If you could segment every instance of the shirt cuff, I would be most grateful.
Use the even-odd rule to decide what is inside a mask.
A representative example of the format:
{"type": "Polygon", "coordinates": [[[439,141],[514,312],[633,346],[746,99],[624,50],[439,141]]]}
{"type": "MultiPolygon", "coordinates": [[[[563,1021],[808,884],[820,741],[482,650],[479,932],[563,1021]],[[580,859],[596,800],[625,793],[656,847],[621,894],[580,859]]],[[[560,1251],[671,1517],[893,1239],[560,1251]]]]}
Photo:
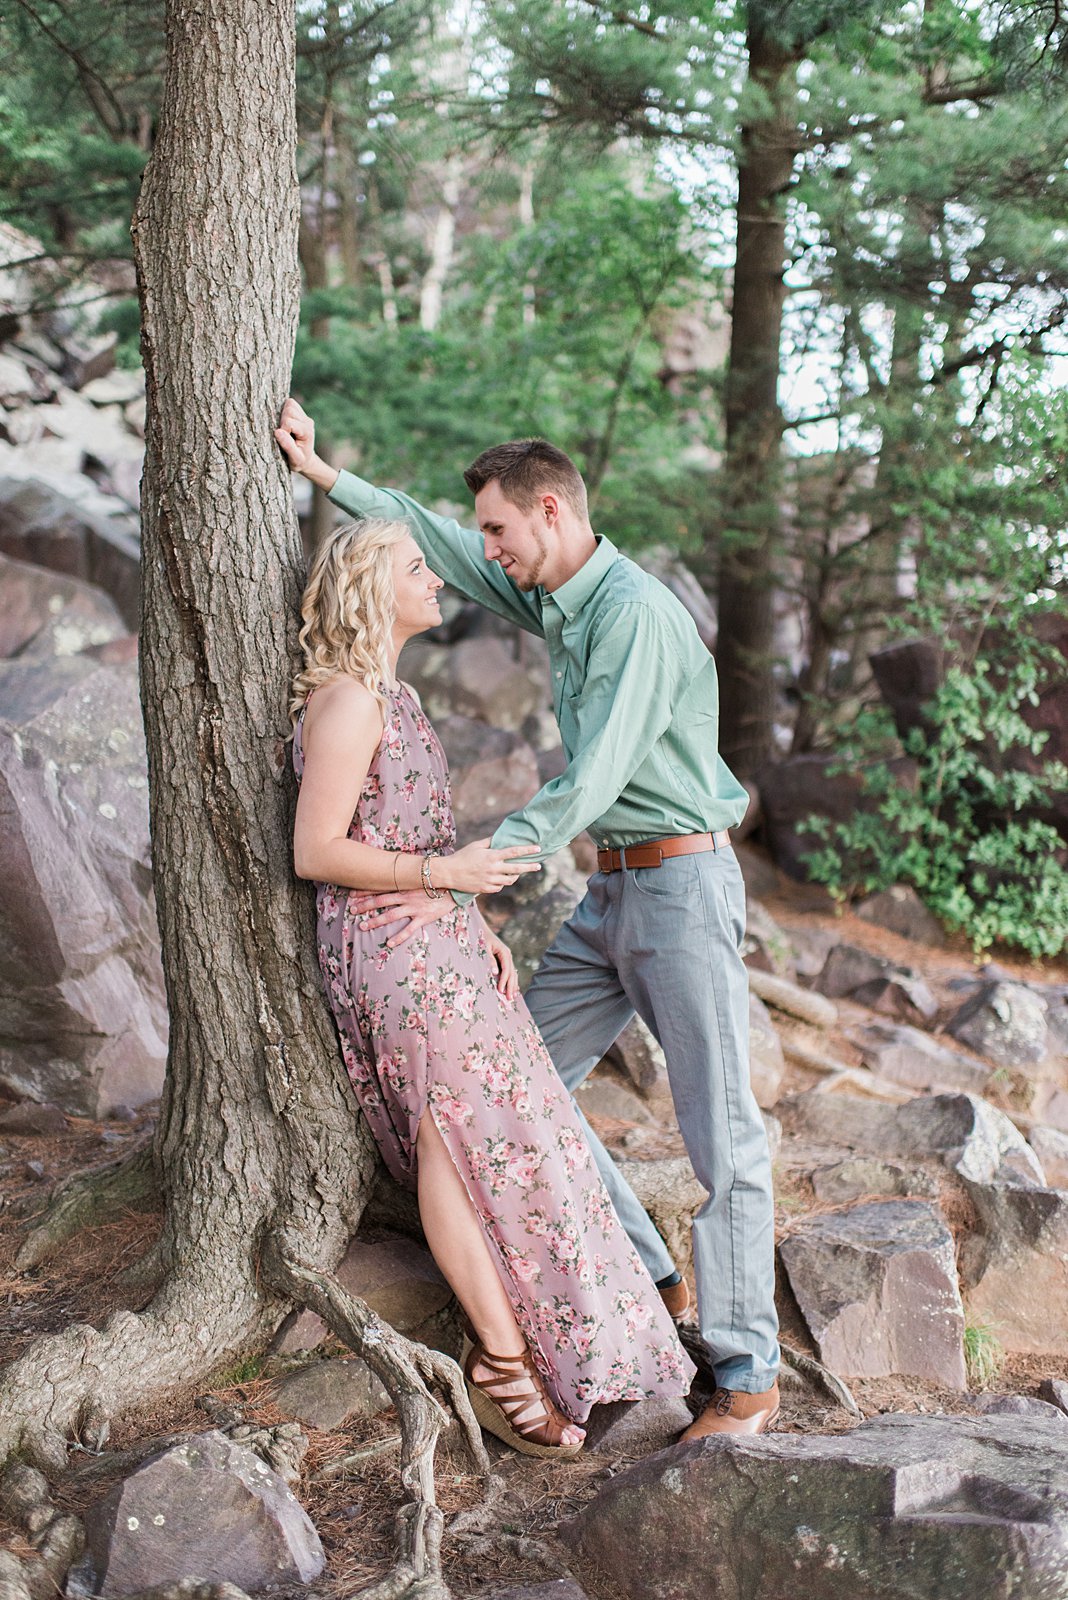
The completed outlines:
{"type": "Polygon", "coordinates": [[[449,892],[457,906],[462,907],[468,905],[471,901],[475,899],[475,895],[468,892],[459,891],[452,889],[449,892]]]}

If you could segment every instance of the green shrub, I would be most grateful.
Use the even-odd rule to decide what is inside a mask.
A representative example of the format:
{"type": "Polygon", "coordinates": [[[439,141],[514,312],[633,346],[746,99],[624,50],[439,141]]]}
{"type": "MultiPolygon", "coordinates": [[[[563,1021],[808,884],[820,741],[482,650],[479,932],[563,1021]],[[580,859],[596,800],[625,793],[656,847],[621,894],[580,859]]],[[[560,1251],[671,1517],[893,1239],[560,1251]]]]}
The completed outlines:
{"type": "Polygon", "coordinates": [[[970,665],[953,665],[926,711],[927,727],[910,732],[903,747],[916,764],[915,782],[908,781],[888,763],[894,744],[889,714],[881,707],[861,714],[837,771],[864,764],[863,791],[873,804],[841,824],[814,816],[805,825],[822,846],[806,858],[807,871],[839,899],[909,883],[949,929],[963,931],[978,954],[996,941],[1019,947],[1033,958],[1054,957],[1068,945],[1068,878],[1064,843],[1056,829],[1032,816],[1068,785],[1068,771],[1063,763],[1039,759],[1048,734],[1030,729],[1020,708],[1036,703],[1045,668],[1039,659],[1024,659],[1006,670],[993,670],[990,662],[981,658],[970,665]]]}

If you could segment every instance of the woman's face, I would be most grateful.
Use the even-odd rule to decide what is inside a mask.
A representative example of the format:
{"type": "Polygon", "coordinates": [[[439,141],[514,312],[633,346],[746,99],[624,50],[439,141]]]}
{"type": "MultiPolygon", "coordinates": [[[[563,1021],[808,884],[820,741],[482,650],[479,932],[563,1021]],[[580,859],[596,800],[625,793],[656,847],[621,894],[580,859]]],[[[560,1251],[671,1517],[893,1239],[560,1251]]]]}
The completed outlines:
{"type": "Polygon", "coordinates": [[[413,538],[409,536],[392,547],[393,575],[396,610],[394,628],[406,637],[410,637],[441,622],[441,613],[437,598],[438,592],[443,586],[443,580],[430,570],[421,551],[413,538]]]}

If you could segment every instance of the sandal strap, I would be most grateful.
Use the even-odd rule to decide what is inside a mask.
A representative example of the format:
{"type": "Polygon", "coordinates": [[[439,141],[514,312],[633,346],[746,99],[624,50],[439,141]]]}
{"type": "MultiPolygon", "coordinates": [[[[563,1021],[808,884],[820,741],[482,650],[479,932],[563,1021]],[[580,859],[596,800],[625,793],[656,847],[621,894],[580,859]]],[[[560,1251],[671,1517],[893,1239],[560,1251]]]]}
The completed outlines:
{"type": "Polygon", "coordinates": [[[491,1368],[487,1378],[471,1379],[499,1409],[515,1432],[525,1438],[539,1436],[537,1442],[558,1444],[569,1424],[546,1393],[542,1379],[527,1350],[515,1355],[501,1356],[488,1351],[476,1342],[468,1358],[468,1377],[477,1364],[491,1368]],[[505,1393],[504,1389],[524,1376],[530,1380],[531,1388],[525,1392],[505,1393]]]}

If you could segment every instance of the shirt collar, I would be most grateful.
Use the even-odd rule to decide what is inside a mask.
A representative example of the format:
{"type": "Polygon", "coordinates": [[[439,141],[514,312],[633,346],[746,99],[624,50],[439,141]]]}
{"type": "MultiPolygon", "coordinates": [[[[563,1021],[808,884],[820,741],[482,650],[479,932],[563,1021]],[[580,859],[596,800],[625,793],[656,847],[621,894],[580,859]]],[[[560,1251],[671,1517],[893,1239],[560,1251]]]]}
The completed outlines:
{"type": "Polygon", "coordinates": [[[618,555],[616,547],[606,537],[598,536],[595,551],[573,576],[551,593],[542,591],[542,606],[549,601],[554,602],[569,621],[581,610],[600,583],[618,555]]]}

